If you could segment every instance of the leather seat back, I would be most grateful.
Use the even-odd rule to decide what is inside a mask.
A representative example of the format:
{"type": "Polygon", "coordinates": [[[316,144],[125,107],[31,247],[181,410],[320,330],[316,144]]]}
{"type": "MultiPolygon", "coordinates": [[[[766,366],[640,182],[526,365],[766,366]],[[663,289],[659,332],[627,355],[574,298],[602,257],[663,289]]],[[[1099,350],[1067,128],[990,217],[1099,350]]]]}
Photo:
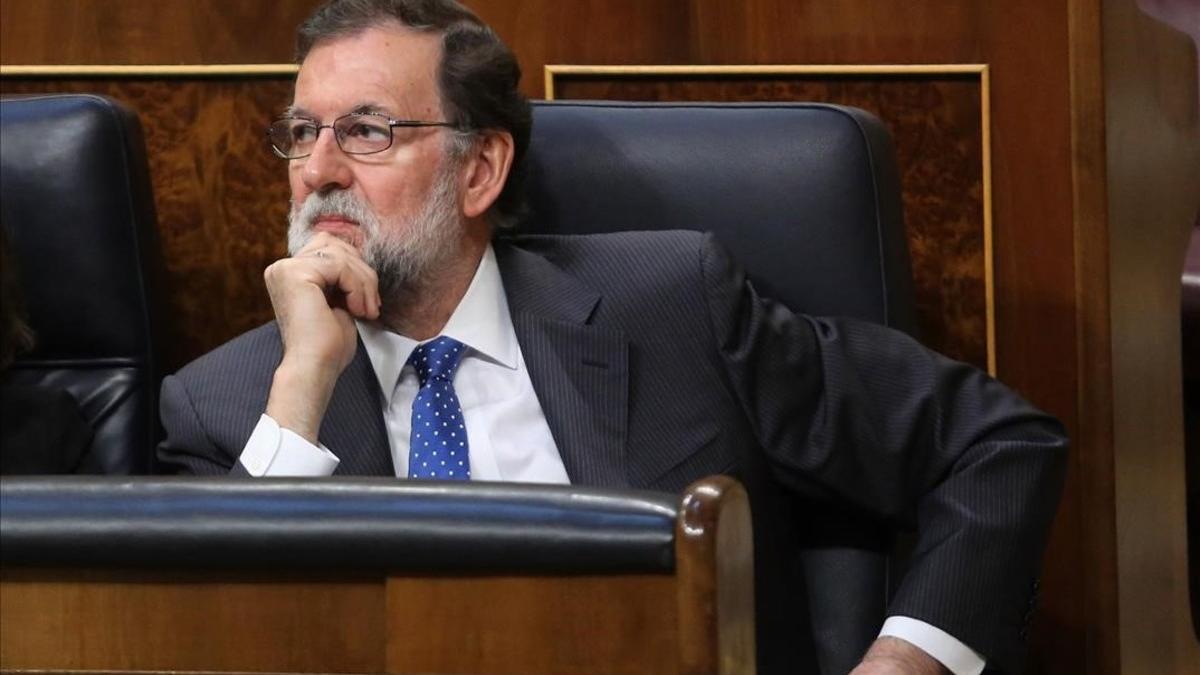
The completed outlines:
{"type": "Polygon", "coordinates": [[[117,474],[149,473],[157,434],[158,335],[161,257],[143,139],[136,115],[106,98],[87,95],[61,95],[0,100],[0,221],[17,268],[29,320],[38,340],[35,349],[15,362],[6,377],[18,384],[46,385],[67,390],[78,401],[94,432],[85,464],[88,471],[117,474]]]}

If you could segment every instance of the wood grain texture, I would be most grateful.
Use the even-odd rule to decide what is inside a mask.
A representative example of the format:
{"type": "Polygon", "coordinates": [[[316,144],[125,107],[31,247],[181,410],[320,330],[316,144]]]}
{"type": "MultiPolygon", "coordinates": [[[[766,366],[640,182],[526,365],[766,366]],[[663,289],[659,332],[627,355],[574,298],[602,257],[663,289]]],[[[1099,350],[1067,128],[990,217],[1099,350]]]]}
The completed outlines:
{"type": "Polygon", "coordinates": [[[7,64],[165,64],[266,63],[290,62],[294,52],[294,29],[321,0],[271,0],[267,2],[241,2],[225,0],[1,0],[0,5],[0,62],[7,64]]]}
{"type": "Polygon", "coordinates": [[[389,642],[387,664],[388,672],[469,673],[480,675],[538,673],[591,674],[679,673],[676,658],[677,633],[674,582],[670,575],[627,575],[615,576],[514,577],[492,576],[463,579],[450,577],[394,578],[388,581],[388,635],[406,636],[389,642]]]}
{"type": "Polygon", "coordinates": [[[753,675],[755,671],[755,633],[753,537],[749,502],[744,488],[728,475],[703,478],[689,486],[681,503],[675,534],[675,553],[678,584],[675,589],[678,617],[678,655],[681,672],[690,674],[753,675]]]}
{"type": "Polygon", "coordinates": [[[242,574],[95,572],[82,571],[50,573],[5,569],[0,597],[0,661],[5,669],[65,670],[69,669],[239,671],[361,673],[384,671],[384,596],[382,579],[338,580],[271,574],[269,578],[242,574]]]}
{"type": "Polygon", "coordinates": [[[982,172],[981,85],[978,77],[964,76],[899,77],[887,76],[738,75],[734,76],[590,75],[563,75],[555,77],[555,98],[568,99],[651,101],[815,101],[855,106],[873,113],[885,122],[892,132],[901,173],[902,203],[912,262],[919,328],[922,342],[953,358],[987,369],[987,325],[982,172]]]}
{"type": "Polygon", "coordinates": [[[1033,647],[1041,653],[1053,654],[1060,635],[1067,635],[1072,642],[1091,641],[1076,667],[1083,672],[1111,675],[1121,672],[1118,633],[1117,564],[1113,466],[1104,450],[1112,448],[1112,400],[1111,383],[1109,242],[1107,234],[1102,46],[1103,33],[1098,2],[1071,2],[1069,18],[1071,87],[1072,199],[1075,221],[1076,274],[1077,296],[1075,303],[1079,337],[1078,370],[1080,417],[1088,422],[1080,425],[1074,443],[1082,449],[1069,467],[1076,480],[1069,480],[1052,536],[1051,555],[1076,533],[1082,549],[1089,552],[1085,574],[1062,574],[1056,581],[1062,593],[1048,598],[1050,606],[1037,617],[1042,630],[1034,634],[1033,647]]]}
{"type": "Polygon", "coordinates": [[[0,93],[91,92],[109,96],[137,111],[143,124],[167,274],[168,314],[178,336],[167,358],[172,370],[237,335],[273,317],[262,280],[262,269],[285,253],[288,194],[285,163],[272,153],[263,138],[266,125],[291,100],[291,82],[284,79],[149,79],[127,78],[75,80],[0,80],[0,93]]]}
{"type": "Polygon", "coordinates": [[[1180,350],[1180,271],[1200,202],[1200,93],[1197,89],[1195,48],[1188,38],[1141,13],[1134,0],[1111,0],[1102,4],[1104,35],[1107,215],[1110,249],[1113,434],[1121,661],[1123,672],[1189,673],[1200,664],[1200,644],[1193,630],[1188,599],[1187,529],[1180,350]],[[1170,74],[1191,75],[1185,79],[1169,79],[1170,74]]]}

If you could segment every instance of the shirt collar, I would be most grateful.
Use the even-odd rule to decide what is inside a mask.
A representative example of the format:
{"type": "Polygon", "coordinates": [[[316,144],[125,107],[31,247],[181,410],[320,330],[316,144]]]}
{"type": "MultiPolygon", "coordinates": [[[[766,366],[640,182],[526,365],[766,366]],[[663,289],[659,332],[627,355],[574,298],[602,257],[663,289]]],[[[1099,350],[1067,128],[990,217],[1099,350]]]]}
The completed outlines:
{"type": "MultiPolygon", "coordinates": [[[[455,339],[470,348],[464,358],[483,357],[510,369],[516,369],[518,364],[517,343],[499,269],[493,248],[490,243],[481,259],[471,283],[440,334],[455,339]]],[[[390,396],[409,357],[419,343],[411,338],[389,331],[377,322],[356,321],[358,331],[385,396],[390,396]]]]}

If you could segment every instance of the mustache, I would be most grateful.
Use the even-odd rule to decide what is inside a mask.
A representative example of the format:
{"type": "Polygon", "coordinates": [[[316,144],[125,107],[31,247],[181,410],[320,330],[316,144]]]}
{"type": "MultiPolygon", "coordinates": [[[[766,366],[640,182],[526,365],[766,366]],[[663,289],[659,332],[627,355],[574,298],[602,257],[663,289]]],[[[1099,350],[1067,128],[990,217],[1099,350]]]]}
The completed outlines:
{"type": "Polygon", "coordinates": [[[296,255],[315,235],[313,228],[316,221],[322,217],[335,216],[357,223],[362,237],[361,241],[368,242],[375,240],[380,229],[380,222],[368,205],[360,198],[347,190],[336,190],[324,193],[312,193],[300,203],[293,201],[289,210],[288,227],[288,255],[296,255]]]}
{"type": "Polygon", "coordinates": [[[336,190],[324,193],[312,192],[300,205],[293,202],[289,218],[291,227],[309,231],[317,220],[324,217],[335,216],[356,222],[369,235],[373,235],[376,228],[376,220],[373,213],[367,204],[351,192],[344,190],[336,190]]]}

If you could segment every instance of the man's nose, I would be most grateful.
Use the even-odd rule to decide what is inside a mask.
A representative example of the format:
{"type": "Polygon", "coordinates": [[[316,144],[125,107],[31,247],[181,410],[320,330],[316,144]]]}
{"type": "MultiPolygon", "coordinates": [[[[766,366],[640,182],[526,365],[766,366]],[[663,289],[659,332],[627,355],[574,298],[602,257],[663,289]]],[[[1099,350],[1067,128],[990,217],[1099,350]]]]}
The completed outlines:
{"type": "Polygon", "coordinates": [[[341,150],[336,141],[335,132],[332,128],[326,128],[328,133],[319,133],[311,154],[303,160],[305,162],[302,172],[304,183],[312,192],[325,192],[332,189],[343,189],[349,187],[352,174],[347,155],[341,150]]]}

